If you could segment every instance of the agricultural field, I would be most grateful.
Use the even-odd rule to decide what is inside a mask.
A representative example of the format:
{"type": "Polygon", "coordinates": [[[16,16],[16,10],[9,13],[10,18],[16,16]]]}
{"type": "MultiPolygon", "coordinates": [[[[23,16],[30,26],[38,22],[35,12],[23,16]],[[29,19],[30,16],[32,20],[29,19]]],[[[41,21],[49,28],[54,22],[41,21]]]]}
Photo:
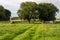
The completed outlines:
{"type": "Polygon", "coordinates": [[[20,23],[16,24],[18,23],[12,24],[5,22],[0,22],[0,40],[60,40],[60,24],[59,23],[57,24],[32,24],[26,23],[22,24],[20,23]]]}
{"type": "Polygon", "coordinates": [[[39,0],[0,0],[0,40],[60,40],[60,15],[59,17],[60,13],[59,15],[60,11],[60,6],[59,5],[60,1],[58,0],[59,1],[54,1],[54,2],[51,0],[50,1],[46,0],[48,1],[44,0],[46,1],[42,0],[43,1],[40,0],[40,3],[39,0]]]}

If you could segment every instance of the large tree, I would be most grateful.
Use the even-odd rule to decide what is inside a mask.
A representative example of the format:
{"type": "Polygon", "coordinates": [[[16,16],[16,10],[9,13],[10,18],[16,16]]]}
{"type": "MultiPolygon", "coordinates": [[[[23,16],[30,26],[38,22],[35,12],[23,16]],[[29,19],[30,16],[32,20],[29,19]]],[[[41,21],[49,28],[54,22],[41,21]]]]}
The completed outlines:
{"type": "Polygon", "coordinates": [[[40,14],[39,15],[39,19],[43,20],[44,21],[54,21],[56,19],[55,15],[56,17],[56,12],[58,12],[58,9],[54,4],[50,3],[40,3],[39,5],[39,9],[38,9],[40,14]]]}
{"type": "Polygon", "coordinates": [[[3,6],[0,5],[0,21],[10,20],[11,12],[3,7],[3,6]]]}
{"type": "Polygon", "coordinates": [[[36,7],[37,9],[37,4],[34,2],[23,2],[22,4],[21,2],[21,7],[18,11],[18,15],[21,17],[19,18],[26,19],[30,22],[30,21],[33,17],[34,14],[35,16],[36,7]]]}
{"type": "Polygon", "coordinates": [[[55,15],[56,17],[56,12],[60,11],[58,9],[54,4],[50,3],[40,3],[38,4],[34,2],[24,2],[20,4],[22,5],[21,6],[19,10],[18,9],[18,14],[21,19],[26,19],[30,22],[31,19],[35,19],[33,20],[38,19],[39,19],[43,21],[54,21],[56,19],[55,15]]]}

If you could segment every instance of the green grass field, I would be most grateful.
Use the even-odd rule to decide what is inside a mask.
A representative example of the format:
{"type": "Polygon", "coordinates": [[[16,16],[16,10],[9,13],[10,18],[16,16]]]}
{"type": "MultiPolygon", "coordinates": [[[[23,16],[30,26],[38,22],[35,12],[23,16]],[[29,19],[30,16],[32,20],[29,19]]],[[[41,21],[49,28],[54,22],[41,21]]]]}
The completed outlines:
{"type": "Polygon", "coordinates": [[[4,23],[0,23],[0,40],[60,40],[60,24],[26,24],[28,23],[24,24],[14,24],[4,23]]]}

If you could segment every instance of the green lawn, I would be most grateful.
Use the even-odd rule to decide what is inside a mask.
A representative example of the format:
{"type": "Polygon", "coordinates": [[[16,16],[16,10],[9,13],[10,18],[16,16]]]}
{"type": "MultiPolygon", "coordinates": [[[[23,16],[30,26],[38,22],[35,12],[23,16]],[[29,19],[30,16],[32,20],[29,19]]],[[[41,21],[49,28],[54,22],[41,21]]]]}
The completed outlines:
{"type": "Polygon", "coordinates": [[[5,24],[0,23],[0,40],[60,40],[60,24],[11,24],[5,23],[7,24],[3,23],[5,24]]]}

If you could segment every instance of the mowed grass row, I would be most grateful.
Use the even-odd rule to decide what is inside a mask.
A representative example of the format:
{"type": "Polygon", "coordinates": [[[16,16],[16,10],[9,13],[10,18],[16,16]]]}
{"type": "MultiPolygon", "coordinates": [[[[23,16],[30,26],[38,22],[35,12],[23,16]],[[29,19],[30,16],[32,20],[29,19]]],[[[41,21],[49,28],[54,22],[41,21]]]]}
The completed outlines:
{"type": "Polygon", "coordinates": [[[60,24],[0,24],[0,40],[60,40],[60,24]]]}
{"type": "Polygon", "coordinates": [[[16,36],[23,33],[27,30],[33,26],[33,24],[29,25],[30,24],[26,25],[28,24],[0,24],[0,40],[11,40],[16,36]]]}

